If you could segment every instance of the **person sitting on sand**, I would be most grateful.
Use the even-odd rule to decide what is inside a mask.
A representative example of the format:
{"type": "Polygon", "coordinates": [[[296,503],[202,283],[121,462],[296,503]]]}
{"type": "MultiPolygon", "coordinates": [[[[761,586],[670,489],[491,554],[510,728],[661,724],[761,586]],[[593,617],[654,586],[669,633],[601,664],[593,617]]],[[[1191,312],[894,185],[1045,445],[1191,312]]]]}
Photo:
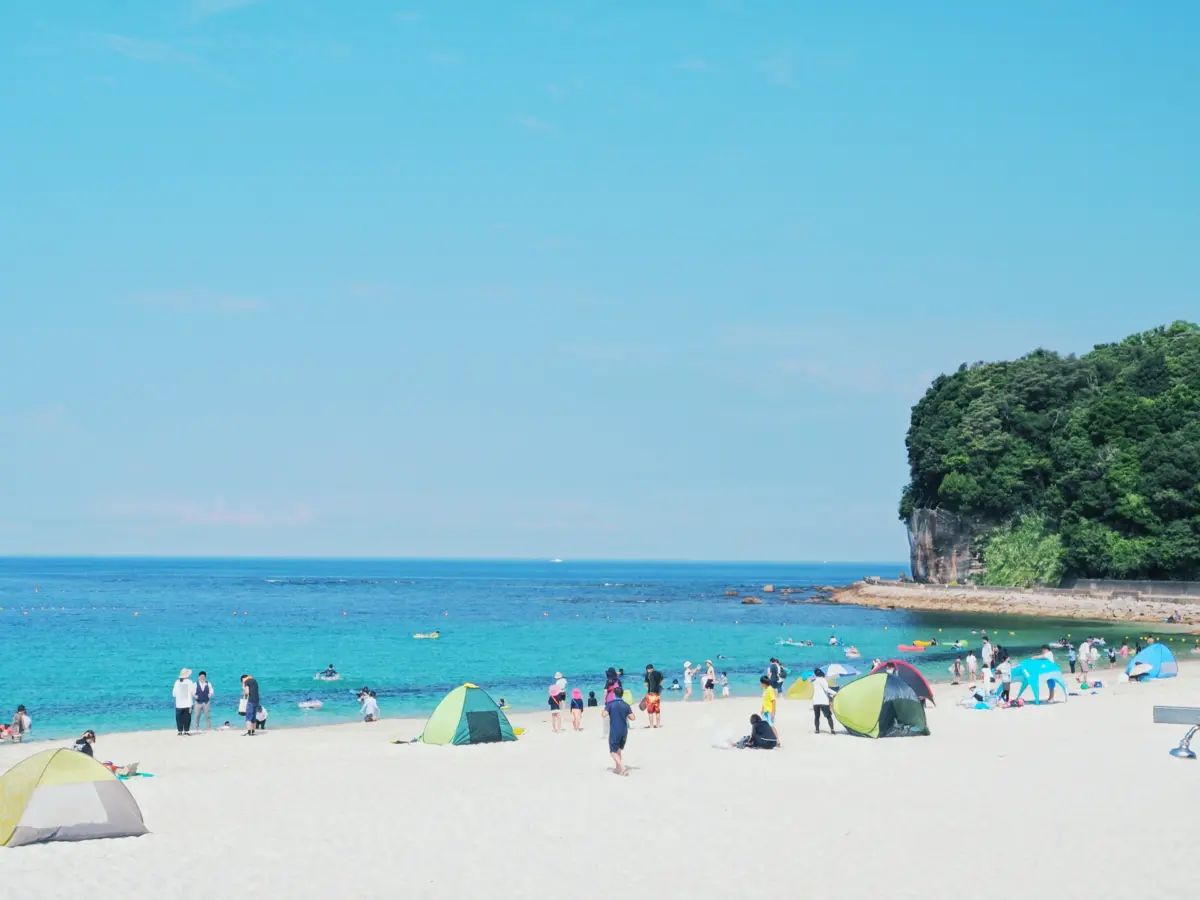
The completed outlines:
{"type": "Polygon", "coordinates": [[[757,713],[750,716],[751,733],[736,743],[736,747],[740,749],[756,749],[771,750],[776,748],[778,744],[776,734],[769,724],[757,713]]]}
{"type": "Polygon", "coordinates": [[[71,749],[77,751],[94,758],[93,748],[96,738],[95,732],[89,729],[83,733],[81,737],[76,740],[71,749]]]}

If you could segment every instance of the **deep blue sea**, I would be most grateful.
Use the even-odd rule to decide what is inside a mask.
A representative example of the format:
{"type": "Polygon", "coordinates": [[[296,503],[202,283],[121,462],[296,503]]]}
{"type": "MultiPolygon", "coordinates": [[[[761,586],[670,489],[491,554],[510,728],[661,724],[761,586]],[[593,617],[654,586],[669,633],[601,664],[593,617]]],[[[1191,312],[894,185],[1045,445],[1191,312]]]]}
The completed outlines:
{"type": "MultiPolygon", "coordinates": [[[[803,587],[847,583],[869,574],[893,575],[904,563],[826,565],[546,561],[0,558],[0,718],[9,722],[18,702],[29,707],[37,739],[72,736],[89,727],[98,731],[173,728],[172,684],[181,667],[206,670],[215,687],[214,720],[235,719],[241,672],[257,676],[273,726],[354,720],[357,712],[353,689],[366,685],[377,691],[383,716],[428,714],[447,690],[467,680],[516,707],[542,708],[556,669],[585,692],[601,688],[606,666],[624,667],[640,689],[639,673],[651,661],[671,678],[679,677],[683,661],[713,660],[729,674],[735,694],[751,694],[769,656],[778,655],[794,672],[843,658],[827,644],[831,631],[860,649],[864,658],[896,656],[896,645],[921,637],[958,638],[984,626],[1001,632],[1000,643],[1027,649],[1081,627],[1081,623],[906,612],[806,603],[762,593],[762,585],[803,587]],[[313,675],[331,662],[345,676],[341,682],[315,681],[313,675]],[[724,593],[731,589],[764,597],[762,606],[746,606],[724,593]],[[325,703],[321,711],[301,711],[296,703],[311,696],[325,703]],[[812,649],[778,645],[786,639],[815,641],[812,649]],[[413,640],[414,632],[441,631],[439,640],[413,640]]],[[[912,657],[935,676],[944,676],[950,652],[912,657]]],[[[1122,627],[1087,630],[1119,638],[1122,627]]]]}

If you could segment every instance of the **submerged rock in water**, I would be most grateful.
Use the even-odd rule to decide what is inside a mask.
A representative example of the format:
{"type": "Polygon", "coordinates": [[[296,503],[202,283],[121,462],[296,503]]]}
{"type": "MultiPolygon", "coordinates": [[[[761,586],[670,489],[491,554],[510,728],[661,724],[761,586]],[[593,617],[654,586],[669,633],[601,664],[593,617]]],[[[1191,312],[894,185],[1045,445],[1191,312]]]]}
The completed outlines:
{"type": "Polygon", "coordinates": [[[749,605],[762,604],[763,602],[760,597],[753,596],[744,597],[740,602],[744,605],[749,605]]]}

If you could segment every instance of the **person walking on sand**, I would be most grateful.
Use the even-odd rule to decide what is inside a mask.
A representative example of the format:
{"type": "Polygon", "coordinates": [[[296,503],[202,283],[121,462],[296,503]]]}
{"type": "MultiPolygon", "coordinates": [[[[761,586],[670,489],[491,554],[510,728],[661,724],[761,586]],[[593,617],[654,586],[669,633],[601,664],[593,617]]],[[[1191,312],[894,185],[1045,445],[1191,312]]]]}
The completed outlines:
{"type": "Polygon", "coordinates": [[[663,674],[655,669],[653,664],[647,664],[646,668],[645,685],[647,693],[645,709],[648,720],[648,728],[661,728],[661,697],[663,681],[663,674]]]}
{"type": "Polygon", "coordinates": [[[608,743],[610,755],[615,764],[614,773],[620,776],[625,776],[628,772],[623,762],[623,751],[626,745],[629,729],[629,723],[635,720],[635,714],[631,707],[623,699],[617,698],[607,704],[601,716],[608,721],[609,730],[608,737],[608,743]]]}
{"type": "Polygon", "coordinates": [[[813,693],[812,700],[814,725],[815,733],[820,734],[821,717],[824,716],[828,723],[831,736],[835,733],[831,707],[831,703],[834,692],[828,683],[823,670],[819,668],[814,671],[814,676],[812,680],[813,693]]]}
{"type": "Polygon", "coordinates": [[[552,683],[549,689],[549,697],[548,704],[551,714],[552,732],[557,733],[561,731],[561,712],[564,696],[560,691],[557,681],[552,683]]]}
{"type": "Polygon", "coordinates": [[[584,707],[582,693],[579,688],[575,688],[572,692],[570,707],[572,726],[573,730],[578,731],[582,731],[581,720],[584,707]]]}
{"type": "Polygon", "coordinates": [[[244,714],[246,726],[246,736],[253,736],[257,733],[258,721],[257,715],[260,702],[260,690],[256,679],[248,674],[244,674],[239,678],[243,688],[243,697],[245,701],[245,710],[244,714]]]}
{"type": "Polygon", "coordinates": [[[206,672],[202,670],[198,674],[194,692],[195,699],[192,723],[197,731],[205,730],[201,727],[202,718],[207,724],[207,729],[211,731],[211,703],[215,694],[212,684],[208,681],[206,672]]]}
{"type": "Polygon", "coordinates": [[[969,683],[974,683],[977,677],[978,663],[977,658],[973,651],[968,651],[966,659],[969,683]]]}
{"type": "Polygon", "coordinates": [[[185,736],[190,734],[192,712],[195,696],[195,684],[190,680],[191,669],[182,668],[173,687],[173,695],[175,703],[175,719],[178,736],[185,736]]]}

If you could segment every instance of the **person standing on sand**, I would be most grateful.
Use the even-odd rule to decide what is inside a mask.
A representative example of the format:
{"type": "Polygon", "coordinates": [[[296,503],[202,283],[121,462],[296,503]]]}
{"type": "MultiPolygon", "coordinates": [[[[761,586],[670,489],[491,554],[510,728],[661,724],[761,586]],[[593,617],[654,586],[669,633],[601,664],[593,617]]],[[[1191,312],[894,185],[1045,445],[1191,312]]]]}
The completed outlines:
{"type": "Polygon", "coordinates": [[[1073,676],[1076,671],[1077,661],[1078,657],[1074,645],[1068,645],[1067,652],[1067,658],[1070,672],[1073,676]]]}
{"type": "Polygon", "coordinates": [[[562,672],[556,672],[555,674],[556,684],[558,688],[558,692],[562,695],[565,701],[567,692],[568,680],[564,677],[562,672]]]}
{"type": "Polygon", "coordinates": [[[961,659],[960,657],[956,657],[951,666],[952,681],[952,685],[956,685],[961,683],[963,669],[961,659]]]}
{"type": "Polygon", "coordinates": [[[1002,686],[1001,697],[1004,701],[1010,700],[1010,695],[1012,680],[1012,670],[1013,666],[1010,658],[1006,652],[1001,658],[997,666],[997,672],[1000,677],[1002,686]]]}
{"type": "Polygon", "coordinates": [[[968,682],[972,683],[976,682],[978,665],[977,658],[973,651],[968,651],[966,660],[968,676],[968,682]]]}
{"type": "Polygon", "coordinates": [[[711,660],[706,660],[704,673],[702,679],[703,699],[706,701],[711,701],[715,699],[716,672],[711,660]]]}
{"type": "Polygon", "coordinates": [[[831,709],[831,701],[834,693],[827,681],[822,669],[817,668],[814,672],[814,676],[812,681],[813,691],[812,702],[815,733],[820,734],[820,722],[823,714],[829,725],[829,730],[831,735],[835,733],[834,724],[831,709]]]}
{"type": "Polygon", "coordinates": [[[629,723],[635,719],[635,714],[630,706],[622,699],[618,698],[607,704],[601,715],[608,721],[609,727],[608,742],[610,755],[615,765],[614,773],[623,777],[628,771],[623,764],[623,751],[626,745],[629,728],[629,723]]]}
{"type": "Polygon", "coordinates": [[[247,730],[245,734],[249,736],[255,736],[257,729],[257,715],[260,702],[260,695],[259,686],[255,678],[248,674],[243,674],[240,678],[246,703],[244,716],[247,730]]]}
{"type": "Polygon", "coordinates": [[[983,668],[991,668],[993,663],[994,654],[993,647],[988,637],[985,636],[982,641],[981,652],[981,657],[983,668]]]}
{"type": "Polygon", "coordinates": [[[645,685],[647,691],[645,711],[646,711],[650,728],[661,728],[661,697],[663,681],[663,674],[656,670],[652,664],[647,664],[646,668],[645,685]]]}
{"type": "Polygon", "coordinates": [[[1079,649],[1078,656],[1080,676],[1081,682],[1086,682],[1090,668],[1092,647],[1091,638],[1085,638],[1079,649]]]}
{"type": "Polygon", "coordinates": [[[206,672],[202,670],[198,674],[194,692],[195,701],[194,706],[193,723],[197,731],[203,730],[201,726],[202,718],[207,721],[207,728],[211,731],[211,702],[215,694],[211,682],[208,681],[206,672]]]}
{"type": "Polygon", "coordinates": [[[722,698],[730,698],[730,687],[727,672],[722,671],[720,676],[721,694],[722,698]]]}
{"type": "Polygon", "coordinates": [[[775,716],[777,704],[777,695],[771,684],[769,676],[763,675],[759,678],[762,686],[761,711],[762,718],[769,724],[775,733],[778,747],[782,750],[782,744],[778,737],[778,733],[775,724],[775,716]]]}
{"type": "Polygon", "coordinates": [[[684,661],[684,694],[682,699],[685,703],[689,699],[692,693],[693,678],[700,670],[699,666],[693,668],[690,661],[684,661]]]}
{"type": "Polygon", "coordinates": [[[192,714],[192,709],[195,697],[195,684],[190,680],[191,669],[183,668],[180,672],[178,678],[173,687],[173,695],[175,703],[175,719],[178,736],[185,736],[190,734],[192,714]]]}

